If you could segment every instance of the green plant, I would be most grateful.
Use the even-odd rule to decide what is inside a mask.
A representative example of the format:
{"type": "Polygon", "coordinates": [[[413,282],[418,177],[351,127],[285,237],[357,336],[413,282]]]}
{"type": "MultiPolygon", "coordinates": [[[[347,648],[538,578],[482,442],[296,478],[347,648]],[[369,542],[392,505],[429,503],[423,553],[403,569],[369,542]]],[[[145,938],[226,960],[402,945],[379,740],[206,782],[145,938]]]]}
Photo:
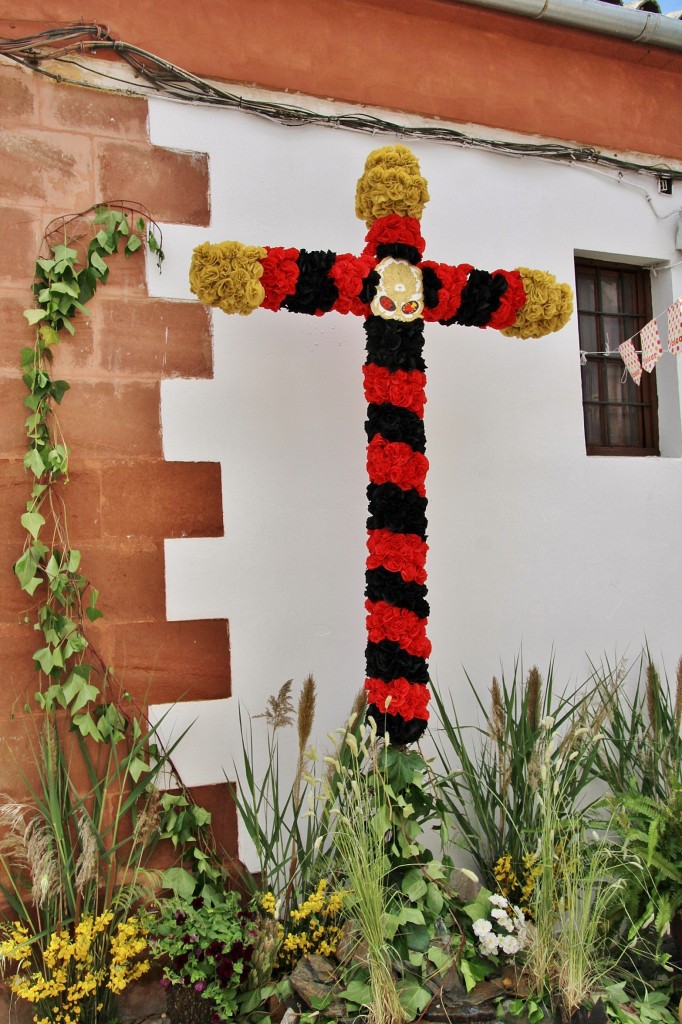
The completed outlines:
{"type": "Polygon", "coordinates": [[[677,667],[675,693],[666,679],[664,683],[646,650],[640,661],[637,683],[632,695],[626,690],[622,668],[617,671],[618,687],[609,686],[610,670],[602,673],[601,681],[607,713],[603,725],[605,739],[595,758],[594,771],[607,784],[610,791],[605,801],[614,819],[614,827],[622,844],[624,860],[630,867],[627,875],[631,912],[639,927],[651,921],[660,935],[672,929],[682,966],[682,658],[677,667]]]}
{"type": "Polygon", "coordinates": [[[129,723],[121,716],[112,724],[111,742],[90,748],[78,730],[61,738],[56,716],[48,713],[38,729],[34,757],[37,783],[24,776],[29,798],[23,803],[7,801],[0,806],[1,841],[0,860],[4,878],[0,890],[7,908],[3,914],[3,956],[20,964],[20,976],[12,983],[15,993],[38,1004],[36,1020],[71,1024],[66,1008],[79,995],[82,1021],[109,1020],[118,983],[133,976],[126,967],[126,941],[141,938],[133,926],[137,904],[159,880],[148,864],[158,841],[158,794],[154,783],[170,755],[160,755],[154,746],[155,731],[143,732],[136,719],[129,723]],[[76,764],[85,767],[86,784],[73,774],[76,764]],[[64,952],[69,943],[74,944],[69,961],[64,952]]]}
{"type": "Polygon", "coordinates": [[[234,1017],[238,1008],[238,994],[245,980],[253,953],[253,916],[242,911],[237,892],[224,892],[218,901],[212,903],[198,896],[190,902],[171,897],[157,902],[156,912],[147,917],[151,948],[155,956],[162,961],[164,987],[186,986],[209,1002],[222,1020],[234,1017]]]}
{"type": "MultiPolygon", "coordinates": [[[[400,923],[402,910],[396,893],[389,888],[390,859],[386,853],[386,837],[391,825],[390,816],[385,813],[388,808],[381,762],[383,751],[372,759],[369,771],[363,771],[363,765],[370,757],[370,748],[376,737],[370,733],[368,744],[360,745],[355,763],[341,774],[329,797],[338,802],[338,812],[334,820],[334,840],[339,859],[339,868],[347,889],[347,909],[357,924],[368,976],[367,1018],[374,1024],[393,1024],[416,1016],[404,1009],[393,969],[396,954],[391,944],[400,923]]],[[[402,1001],[408,1002],[409,994],[403,990],[402,1001]]]]}
{"type": "Polygon", "coordinates": [[[541,781],[537,795],[541,811],[541,822],[538,840],[538,862],[540,870],[532,898],[534,926],[530,931],[524,970],[533,998],[540,1000],[545,996],[566,1021],[594,997],[594,993],[611,977],[625,948],[615,940],[611,927],[612,920],[624,917],[626,889],[622,863],[609,839],[608,821],[604,826],[604,835],[588,834],[585,819],[576,816],[566,817],[565,779],[561,762],[554,763],[548,741],[540,770],[541,781]]]}
{"type": "MultiPolygon", "coordinates": [[[[334,856],[330,827],[331,805],[319,805],[312,814],[314,779],[309,770],[318,758],[317,752],[308,746],[313,726],[315,705],[315,682],[310,675],[304,682],[296,711],[291,698],[292,680],[285,682],[276,696],[270,697],[266,711],[254,718],[264,718],[268,727],[264,758],[260,756],[255,744],[253,720],[245,721],[240,708],[241,768],[236,770],[236,781],[230,787],[240,819],[255,851],[257,862],[257,873],[246,872],[237,864],[243,883],[253,896],[269,890],[279,907],[279,916],[286,929],[291,910],[301,906],[312,894],[321,879],[329,876],[334,856]],[[298,748],[297,766],[293,784],[283,785],[281,780],[278,732],[296,721],[298,748]]],[[[336,742],[335,755],[324,761],[332,781],[342,766],[348,763],[360,734],[365,703],[364,690],[356,700],[349,726],[340,729],[341,742],[336,742]]]]}
{"type": "Polygon", "coordinates": [[[48,944],[40,952],[42,961],[37,970],[30,970],[37,965],[30,952],[31,937],[26,926],[17,922],[0,946],[2,960],[17,963],[17,972],[9,977],[9,990],[19,998],[38,1005],[43,1016],[33,1016],[37,1024],[75,1024],[107,1019],[110,1012],[104,1000],[123,991],[133,981],[143,976],[150,968],[145,930],[135,916],[119,922],[112,931],[113,911],[107,911],[95,917],[84,916],[73,928],[53,933],[48,944]]]}
{"type": "Polygon", "coordinates": [[[460,843],[473,859],[480,875],[490,889],[496,888],[495,867],[503,858],[509,857],[508,871],[516,878],[524,878],[529,868],[527,859],[533,852],[542,817],[537,797],[540,767],[548,748],[551,762],[562,766],[562,815],[570,815],[588,800],[586,788],[592,776],[592,765],[596,752],[595,740],[603,714],[594,684],[577,693],[555,695],[552,663],[545,684],[537,668],[532,668],[523,683],[520,662],[515,663],[512,681],[492,679],[490,708],[485,706],[473,681],[466,677],[483,719],[483,725],[469,726],[461,722],[452,699],[449,708],[435,685],[432,689],[439,723],[433,734],[440,763],[438,785],[445,807],[458,826],[460,843]]]}
{"type": "MultiPolygon", "coordinates": [[[[35,305],[23,314],[36,329],[35,344],[21,350],[22,377],[29,393],[23,401],[29,412],[26,422],[28,446],[23,465],[32,473],[32,489],[20,522],[27,533],[23,552],[13,567],[22,588],[36,603],[34,627],[42,636],[42,645],[32,656],[42,681],[36,698],[43,709],[67,708],[79,732],[98,741],[108,739],[106,721],[97,721],[91,713],[100,689],[92,683],[93,666],[84,659],[89,645],[83,628],[86,620],[94,621],[102,615],[97,606],[98,592],[81,572],[79,551],[71,547],[60,485],[68,481],[69,454],[60,430],[56,411],[70,385],[65,380],[53,380],[50,373],[54,350],[63,331],[74,334],[73,316],[77,313],[89,313],[86,304],[109,275],[106,261],[122,244],[126,257],[142,248],[144,237],[160,262],[164,258],[154,225],[145,209],[132,205],[120,208],[101,205],[48,226],[45,236],[47,254],[36,261],[33,289],[35,305]],[[94,234],[86,244],[76,236],[92,214],[94,234]]],[[[102,664],[104,687],[108,672],[102,664]]]]}

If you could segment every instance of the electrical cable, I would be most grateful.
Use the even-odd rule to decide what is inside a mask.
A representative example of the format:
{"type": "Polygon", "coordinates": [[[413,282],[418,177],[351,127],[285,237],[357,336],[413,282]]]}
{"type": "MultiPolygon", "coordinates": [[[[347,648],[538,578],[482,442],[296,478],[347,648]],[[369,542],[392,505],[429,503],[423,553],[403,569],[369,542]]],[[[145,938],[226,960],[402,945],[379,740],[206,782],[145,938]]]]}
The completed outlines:
{"type": "MultiPolygon", "coordinates": [[[[52,29],[20,39],[0,39],[0,55],[56,81],[98,89],[98,85],[58,74],[43,65],[48,61],[83,68],[71,55],[86,54],[95,55],[101,51],[112,53],[125,62],[144,83],[136,83],[135,88],[153,89],[163,95],[179,101],[207,104],[241,110],[288,127],[311,125],[331,127],[371,134],[384,134],[426,141],[436,141],[519,157],[532,157],[590,166],[600,165],[682,182],[682,171],[663,164],[651,165],[608,155],[588,146],[570,146],[559,143],[538,143],[495,140],[468,134],[447,126],[401,124],[367,113],[327,114],[290,104],[240,96],[194,75],[171,63],[134,45],[112,38],[107,27],[95,24],[81,24],[52,29]]],[[[87,71],[104,79],[127,83],[98,69],[87,67],[87,71]]]]}

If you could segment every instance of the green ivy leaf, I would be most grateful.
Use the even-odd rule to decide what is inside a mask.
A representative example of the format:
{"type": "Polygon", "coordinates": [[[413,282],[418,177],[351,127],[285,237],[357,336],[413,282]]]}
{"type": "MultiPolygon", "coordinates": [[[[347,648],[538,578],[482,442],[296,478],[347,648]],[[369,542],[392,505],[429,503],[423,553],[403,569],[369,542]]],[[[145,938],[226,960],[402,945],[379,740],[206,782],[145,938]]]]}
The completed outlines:
{"type": "Polygon", "coordinates": [[[427,884],[419,867],[415,867],[406,871],[402,881],[401,887],[402,891],[412,902],[416,902],[427,893],[427,884]]]}
{"type": "Polygon", "coordinates": [[[194,877],[191,873],[180,867],[173,867],[165,870],[162,874],[162,884],[164,888],[171,889],[178,898],[186,900],[193,896],[195,887],[195,881],[194,877]]]}
{"type": "Polygon", "coordinates": [[[41,477],[45,471],[45,467],[40,452],[37,447],[31,447],[25,455],[23,461],[24,467],[31,470],[36,477],[41,477]]]}
{"type": "Polygon", "coordinates": [[[91,736],[96,741],[101,740],[101,735],[95,722],[89,713],[75,714],[72,719],[74,727],[80,732],[83,737],[91,736]]]}
{"type": "Polygon", "coordinates": [[[128,767],[129,772],[135,783],[139,781],[140,776],[145,772],[149,772],[150,768],[148,764],[141,758],[137,757],[130,760],[128,767]]]}
{"type": "Polygon", "coordinates": [[[108,268],[106,264],[100,255],[94,250],[90,255],[90,264],[98,271],[102,274],[106,272],[108,268]]]}
{"type": "Polygon", "coordinates": [[[131,254],[138,250],[142,246],[142,242],[138,235],[131,235],[128,239],[124,251],[126,256],[131,254]]]}
{"type": "Polygon", "coordinates": [[[34,325],[46,317],[46,310],[39,308],[32,308],[23,311],[23,315],[28,321],[29,325],[34,325]]]}
{"type": "Polygon", "coordinates": [[[37,511],[25,512],[20,518],[21,525],[28,531],[35,541],[41,528],[45,523],[44,517],[37,511]]]}
{"type": "Polygon", "coordinates": [[[350,982],[345,990],[337,994],[345,1001],[360,1007],[371,1006],[372,996],[370,987],[367,983],[357,979],[350,982]]]}
{"type": "Polygon", "coordinates": [[[70,389],[69,383],[63,380],[52,381],[51,394],[55,401],[60,405],[66,391],[70,389]]]}
{"type": "Polygon", "coordinates": [[[48,676],[54,667],[53,651],[48,647],[44,647],[33,653],[33,660],[37,662],[43,672],[48,676]]]}
{"type": "Polygon", "coordinates": [[[86,614],[90,622],[94,622],[103,616],[103,612],[96,607],[96,603],[99,597],[99,591],[93,587],[90,594],[90,600],[89,605],[86,609],[86,614]]]}

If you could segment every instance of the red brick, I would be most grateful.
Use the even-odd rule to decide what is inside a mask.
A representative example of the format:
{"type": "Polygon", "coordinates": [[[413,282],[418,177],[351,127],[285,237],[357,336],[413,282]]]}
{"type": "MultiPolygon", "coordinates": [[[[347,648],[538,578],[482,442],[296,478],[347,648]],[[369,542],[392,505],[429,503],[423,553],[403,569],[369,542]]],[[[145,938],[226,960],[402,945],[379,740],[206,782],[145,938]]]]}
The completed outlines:
{"type": "Polygon", "coordinates": [[[100,541],[81,544],[81,571],[100,592],[99,607],[104,614],[107,625],[119,622],[145,622],[165,620],[165,565],[163,544],[143,541],[115,542],[100,541]]]}
{"type": "MultiPolygon", "coordinates": [[[[21,714],[25,705],[32,697],[39,685],[39,676],[35,670],[32,655],[41,645],[38,633],[33,630],[30,624],[8,623],[0,623],[0,672],[2,679],[3,698],[0,719],[16,714],[21,714]]],[[[0,760],[0,766],[5,760],[4,755],[0,760]]]]}
{"type": "Polygon", "coordinates": [[[143,140],[148,140],[147,121],[148,108],[146,99],[84,88],[76,85],[53,83],[43,90],[42,101],[42,121],[45,127],[61,127],[71,132],[143,140]]]}
{"type": "Polygon", "coordinates": [[[218,847],[226,860],[235,861],[238,857],[238,825],[236,808],[227,783],[220,783],[215,785],[197,786],[190,788],[191,796],[197,805],[212,813],[211,828],[218,847]]]}
{"type": "Polygon", "coordinates": [[[94,201],[91,141],[83,136],[73,136],[63,133],[4,131],[0,136],[0,199],[7,202],[39,205],[48,201],[55,206],[70,209],[83,209],[94,201]]]}
{"type": "Polygon", "coordinates": [[[122,623],[110,627],[110,635],[101,646],[107,653],[106,661],[114,667],[116,679],[141,703],[171,703],[182,700],[201,700],[225,698],[231,694],[229,634],[227,621],[222,620],[201,621],[122,623]]]}
{"type": "Polygon", "coordinates": [[[17,66],[0,65],[0,105],[4,124],[18,121],[24,124],[33,122],[36,116],[35,89],[29,73],[17,66]]]}
{"type": "Polygon", "coordinates": [[[179,377],[206,378],[212,375],[212,350],[211,319],[207,308],[198,303],[150,299],[114,299],[102,295],[97,319],[98,359],[100,366],[118,376],[132,375],[137,376],[152,375],[156,378],[179,377]]]}
{"type": "Polygon", "coordinates": [[[139,144],[106,142],[98,142],[100,194],[105,197],[118,197],[133,198],[147,207],[152,217],[158,221],[208,225],[210,216],[208,186],[208,157],[202,153],[185,153],[139,144]]]}
{"type": "Polygon", "coordinates": [[[95,457],[138,456],[157,458],[161,456],[160,398],[159,384],[131,382],[123,384],[80,380],[66,395],[59,409],[59,423],[68,445],[80,458],[95,457]]]}
{"type": "Polygon", "coordinates": [[[4,543],[13,544],[16,550],[14,560],[19,557],[26,535],[25,531],[20,523],[20,517],[26,510],[26,503],[29,498],[32,486],[33,474],[26,470],[23,465],[23,461],[3,459],[0,463],[0,523],[2,523],[2,539],[4,543]]]}
{"type": "Polygon", "coordinates": [[[221,464],[204,462],[198,463],[155,461],[106,462],[102,468],[102,523],[104,536],[145,536],[157,539],[176,537],[214,537],[223,535],[221,480],[221,464]]]}
{"type": "Polygon", "coordinates": [[[25,296],[10,293],[0,294],[0,322],[2,326],[2,332],[0,336],[0,368],[6,368],[18,370],[20,363],[20,349],[24,347],[33,345],[35,336],[35,328],[31,328],[23,315],[23,311],[32,305],[32,297],[27,288],[25,296]]]}
{"type": "Polygon", "coordinates": [[[90,465],[85,469],[80,461],[75,468],[70,468],[68,479],[60,481],[56,484],[54,502],[62,502],[60,512],[64,517],[68,530],[71,546],[77,549],[82,542],[99,538],[102,532],[100,507],[101,497],[100,473],[98,465],[90,465]]]}
{"type": "MultiPolygon", "coordinates": [[[[23,537],[13,541],[9,539],[0,543],[0,622],[16,626],[23,624],[27,614],[33,622],[33,611],[39,599],[39,594],[32,597],[22,590],[13,569],[14,564],[23,552],[23,537]]],[[[40,646],[35,638],[38,634],[33,634],[34,640],[34,648],[40,646]]],[[[11,528],[10,534],[16,532],[11,528]]],[[[10,526],[14,525],[10,520],[10,526]]]]}
{"type": "Polygon", "coordinates": [[[17,371],[17,375],[0,377],[0,459],[10,459],[23,458],[27,446],[24,422],[30,411],[23,405],[24,397],[28,394],[26,388],[17,371]]]}
{"type": "Polygon", "coordinates": [[[0,235],[2,242],[0,249],[0,280],[6,280],[19,285],[26,297],[24,308],[31,305],[31,288],[40,235],[42,234],[42,220],[38,214],[10,206],[0,206],[0,235]]]}

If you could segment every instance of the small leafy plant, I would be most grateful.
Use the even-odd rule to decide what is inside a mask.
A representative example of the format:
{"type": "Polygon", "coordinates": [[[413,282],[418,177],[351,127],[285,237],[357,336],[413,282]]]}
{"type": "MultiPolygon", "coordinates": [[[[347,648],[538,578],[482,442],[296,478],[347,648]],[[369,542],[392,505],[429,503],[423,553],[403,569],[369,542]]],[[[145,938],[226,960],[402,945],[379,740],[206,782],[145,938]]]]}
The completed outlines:
{"type": "Polygon", "coordinates": [[[238,1006],[238,993],[245,980],[253,954],[253,916],[241,909],[237,892],[226,892],[218,902],[212,903],[198,896],[189,903],[173,898],[157,902],[157,911],[147,918],[150,946],[155,957],[162,963],[164,988],[170,989],[171,985],[190,988],[213,1007],[218,1019],[224,1020],[235,1016],[238,1006]]]}

